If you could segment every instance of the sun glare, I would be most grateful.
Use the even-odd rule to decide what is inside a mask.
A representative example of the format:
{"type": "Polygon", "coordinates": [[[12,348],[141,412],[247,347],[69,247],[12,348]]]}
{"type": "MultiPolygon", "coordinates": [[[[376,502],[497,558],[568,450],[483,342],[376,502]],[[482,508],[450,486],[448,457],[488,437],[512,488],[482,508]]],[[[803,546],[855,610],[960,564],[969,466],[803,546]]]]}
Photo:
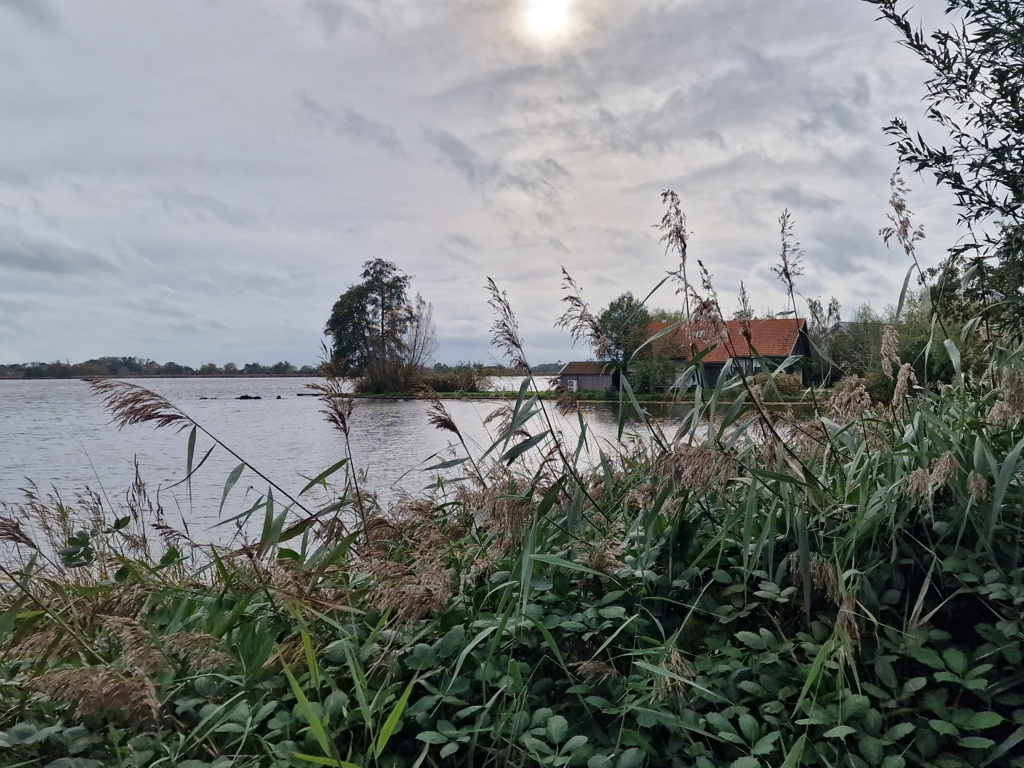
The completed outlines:
{"type": "Polygon", "coordinates": [[[565,34],[568,30],[570,17],[569,0],[523,0],[523,17],[526,30],[533,36],[542,40],[551,40],[565,34]]]}

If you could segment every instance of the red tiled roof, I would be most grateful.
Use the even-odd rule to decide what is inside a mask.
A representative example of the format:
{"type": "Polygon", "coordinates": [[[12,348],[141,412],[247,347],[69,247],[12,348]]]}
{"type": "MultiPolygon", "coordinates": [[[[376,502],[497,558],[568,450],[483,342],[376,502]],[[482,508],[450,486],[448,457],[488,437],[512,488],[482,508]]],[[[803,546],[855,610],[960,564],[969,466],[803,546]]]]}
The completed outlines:
{"type": "Polygon", "coordinates": [[[559,375],[591,375],[595,376],[604,375],[610,375],[612,371],[611,363],[587,361],[589,362],[568,362],[561,370],[559,375]]]}
{"type": "MultiPolygon", "coordinates": [[[[731,320],[726,322],[721,339],[689,339],[686,334],[685,324],[653,343],[671,357],[690,358],[692,345],[699,350],[717,343],[716,347],[703,358],[704,363],[724,363],[731,358],[745,358],[754,357],[743,334],[741,321],[731,320]]],[[[751,320],[750,325],[752,347],[763,357],[786,357],[798,353],[797,346],[806,323],[805,319],[783,318],[751,320]]],[[[675,323],[661,322],[648,325],[648,334],[652,336],[671,327],[675,323]]]]}

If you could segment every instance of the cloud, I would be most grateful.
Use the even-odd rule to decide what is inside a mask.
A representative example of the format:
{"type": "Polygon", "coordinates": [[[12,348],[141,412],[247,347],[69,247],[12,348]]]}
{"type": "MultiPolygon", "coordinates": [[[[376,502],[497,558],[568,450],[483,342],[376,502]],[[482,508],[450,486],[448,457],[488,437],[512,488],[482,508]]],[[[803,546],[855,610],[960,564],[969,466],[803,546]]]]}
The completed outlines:
{"type": "Polygon", "coordinates": [[[30,180],[28,176],[21,172],[11,168],[0,166],[0,184],[15,187],[24,187],[29,186],[30,180]]]}
{"type": "Polygon", "coordinates": [[[841,200],[822,193],[816,193],[808,190],[798,182],[791,182],[767,189],[767,196],[774,201],[793,210],[831,211],[841,204],[841,200]]]}
{"type": "Polygon", "coordinates": [[[119,270],[110,261],[105,258],[85,250],[54,239],[42,237],[22,231],[11,226],[0,226],[0,268],[63,275],[91,275],[99,273],[113,273],[119,270]]]}
{"type": "Polygon", "coordinates": [[[393,127],[374,120],[346,106],[339,115],[324,107],[305,92],[299,92],[298,98],[303,107],[312,114],[329,124],[339,135],[346,135],[368,143],[377,144],[393,154],[403,154],[402,146],[393,127]]]}
{"type": "Polygon", "coordinates": [[[549,157],[543,157],[533,160],[506,162],[484,156],[458,137],[444,129],[425,128],[423,134],[425,141],[436,149],[448,163],[464,177],[472,186],[485,191],[515,189],[531,197],[552,204],[557,203],[563,186],[573,177],[564,165],[549,157]]]}
{"type": "Polygon", "coordinates": [[[156,191],[156,197],[168,211],[181,211],[187,213],[190,217],[203,223],[208,223],[211,219],[237,227],[245,227],[250,225],[256,220],[253,213],[225,202],[213,196],[193,192],[179,185],[156,191]]]}
{"type": "Polygon", "coordinates": [[[0,9],[8,9],[19,15],[30,25],[38,29],[50,31],[56,29],[58,25],[58,17],[56,13],[46,0],[0,0],[0,9]]]}

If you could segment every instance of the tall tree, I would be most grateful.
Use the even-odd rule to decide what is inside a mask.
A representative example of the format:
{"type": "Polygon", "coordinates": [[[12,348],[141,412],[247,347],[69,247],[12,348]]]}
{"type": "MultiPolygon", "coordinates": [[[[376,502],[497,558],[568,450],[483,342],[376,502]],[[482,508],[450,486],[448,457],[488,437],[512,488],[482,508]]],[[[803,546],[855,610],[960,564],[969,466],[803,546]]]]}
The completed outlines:
{"type": "Polygon", "coordinates": [[[335,303],[325,328],[325,334],[332,338],[332,361],[339,375],[356,377],[370,374],[372,369],[392,366],[400,360],[405,346],[404,335],[412,319],[412,311],[406,298],[410,277],[401,272],[392,262],[379,258],[363,264],[362,282],[349,288],[335,303]]]}
{"type": "Polygon", "coordinates": [[[625,371],[631,359],[637,350],[648,338],[648,327],[651,321],[651,316],[645,305],[633,296],[631,292],[625,292],[615,299],[602,311],[598,318],[598,323],[604,336],[607,340],[608,354],[620,372],[625,371]]]}
{"type": "MultiPolygon", "coordinates": [[[[903,44],[933,70],[926,84],[927,115],[948,137],[949,145],[935,146],[897,117],[886,129],[893,139],[901,163],[918,171],[927,171],[955,194],[963,223],[988,229],[952,250],[944,267],[966,286],[966,308],[979,301],[997,332],[1024,335],[1024,222],[1024,5],[1010,0],[946,0],[946,13],[953,20],[949,28],[926,33],[911,23],[899,0],[865,0],[878,7],[882,17],[896,28],[903,44]]],[[[963,301],[955,281],[948,279],[934,298],[939,309],[963,301]]]]}

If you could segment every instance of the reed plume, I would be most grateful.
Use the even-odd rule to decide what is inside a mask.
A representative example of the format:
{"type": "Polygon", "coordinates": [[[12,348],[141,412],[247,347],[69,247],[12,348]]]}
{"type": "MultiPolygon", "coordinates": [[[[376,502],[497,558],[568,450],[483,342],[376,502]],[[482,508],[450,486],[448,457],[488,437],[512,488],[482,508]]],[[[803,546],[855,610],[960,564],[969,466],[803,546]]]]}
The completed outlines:
{"type": "Polygon", "coordinates": [[[105,407],[112,417],[112,423],[116,423],[119,429],[132,425],[146,423],[158,428],[174,426],[178,432],[195,424],[192,419],[167,399],[144,387],[117,380],[88,378],[84,379],[93,391],[104,398],[105,407]]]}

